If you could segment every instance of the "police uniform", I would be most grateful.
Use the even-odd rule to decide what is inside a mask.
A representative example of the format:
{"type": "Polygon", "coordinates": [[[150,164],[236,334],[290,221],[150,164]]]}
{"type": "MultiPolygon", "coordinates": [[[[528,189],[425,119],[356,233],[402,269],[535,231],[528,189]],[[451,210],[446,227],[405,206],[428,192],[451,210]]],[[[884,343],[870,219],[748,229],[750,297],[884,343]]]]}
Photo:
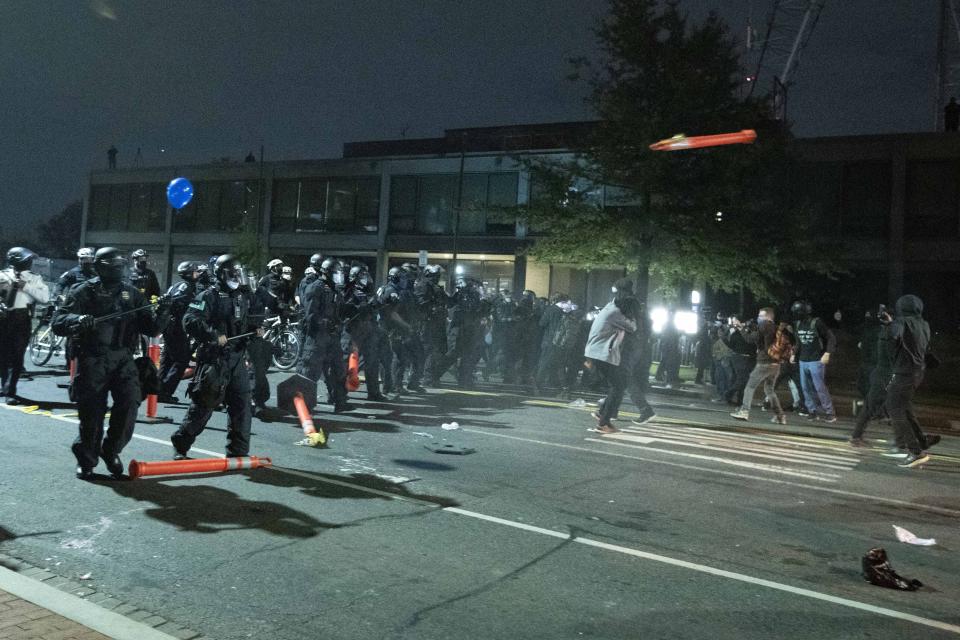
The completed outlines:
{"type": "Polygon", "coordinates": [[[8,403],[15,403],[18,382],[24,367],[23,362],[25,352],[30,338],[33,306],[38,303],[43,304],[49,301],[49,289],[40,276],[27,270],[18,271],[12,266],[0,272],[0,301],[6,309],[0,322],[0,395],[8,397],[8,403]]]}
{"type": "Polygon", "coordinates": [[[409,373],[406,388],[416,391],[422,391],[420,384],[422,379],[424,359],[423,346],[418,332],[420,320],[412,286],[404,282],[396,282],[390,281],[379,292],[379,300],[385,307],[386,326],[394,356],[393,373],[393,381],[396,392],[404,392],[404,377],[409,373]]]}
{"type": "Polygon", "coordinates": [[[57,295],[58,299],[62,300],[70,289],[76,285],[84,282],[96,276],[96,273],[92,265],[82,265],[78,264],[73,267],[62,274],[58,280],[57,285],[57,295]]]}
{"type": "Polygon", "coordinates": [[[304,316],[303,323],[304,341],[303,356],[298,368],[299,373],[312,380],[324,379],[335,411],[342,411],[348,408],[346,397],[346,372],[341,345],[340,324],[343,301],[342,295],[322,278],[318,278],[305,289],[303,297],[304,316]]]}
{"type": "Polygon", "coordinates": [[[256,330],[257,325],[250,314],[252,300],[249,290],[239,287],[233,290],[218,277],[215,284],[202,293],[188,306],[183,319],[183,328],[189,336],[197,341],[197,373],[190,386],[191,405],[180,428],[170,438],[179,456],[186,456],[195,439],[204,429],[214,410],[221,400],[226,404],[229,417],[226,453],[228,457],[246,456],[249,452],[251,421],[251,396],[249,375],[246,366],[246,339],[240,338],[227,342],[224,346],[218,346],[218,336],[233,338],[256,330]]]}
{"type": "Polygon", "coordinates": [[[363,364],[368,400],[384,400],[380,390],[380,355],[378,351],[379,341],[375,295],[358,281],[349,283],[345,290],[344,295],[348,318],[344,326],[344,332],[356,347],[363,364]]]}
{"type": "Polygon", "coordinates": [[[171,400],[189,364],[192,352],[190,339],[183,327],[182,322],[188,306],[196,297],[196,283],[191,279],[180,282],[170,287],[166,294],[171,303],[170,320],[163,334],[164,346],[159,371],[161,399],[167,401],[171,400]]]}
{"type": "Polygon", "coordinates": [[[479,290],[471,283],[457,289],[452,297],[453,307],[448,338],[449,343],[447,353],[440,365],[441,374],[459,361],[457,374],[459,385],[468,387],[474,385],[474,371],[479,358],[480,344],[483,338],[481,330],[482,320],[488,309],[488,304],[482,299],[479,290]]]}
{"type": "MultiPolygon", "coordinates": [[[[132,436],[139,406],[143,396],[137,368],[133,356],[141,334],[150,337],[160,334],[167,321],[167,309],[162,304],[154,314],[145,298],[134,286],[120,282],[120,269],[118,265],[115,282],[103,282],[101,274],[70,289],[51,323],[55,334],[72,336],[77,359],[76,373],[71,385],[71,398],[76,402],[80,421],[78,437],[71,448],[77,459],[79,477],[87,477],[102,457],[115,477],[121,475],[123,470],[117,458],[132,436]],[[112,396],[113,402],[106,438],[102,437],[108,394],[112,396]],[[116,313],[129,312],[121,317],[94,323],[94,319],[116,313]]],[[[123,261],[118,251],[115,260],[123,261]]]]}
{"type": "Polygon", "coordinates": [[[148,301],[155,297],[160,296],[161,292],[160,286],[155,272],[147,267],[142,268],[136,267],[130,272],[130,284],[137,289],[148,301]]]}
{"type": "Polygon", "coordinates": [[[427,375],[430,386],[439,386],[442,372],[440,366],[447,351],[447,339],[448,307],[450,303],[450,298],[442,286],[424,277],[416,283],[414,291],[422,320],[420,331],[421,341],[424,353],[424,370],[427,375]]]}

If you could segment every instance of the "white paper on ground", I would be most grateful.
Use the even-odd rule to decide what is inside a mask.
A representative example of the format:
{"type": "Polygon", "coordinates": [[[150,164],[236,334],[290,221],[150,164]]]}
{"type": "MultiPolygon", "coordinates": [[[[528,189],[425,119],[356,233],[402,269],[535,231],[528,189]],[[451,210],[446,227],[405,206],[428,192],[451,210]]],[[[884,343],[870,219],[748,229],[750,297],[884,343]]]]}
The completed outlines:
{"type": "Polygon", "coordinates": [[[444,430],[455,430],[459,428],[459,424],[456,422],[453,422],[449,423],[443,423],[440,427],[444,430]]]}
{"type": "Polygon", "coordinates": [[[932,538],[928,539],[918,538],[916,535],[909,531],[896,525],[892,525],[895,531],[896,536],[900,542],[922,546],[931,546],[936,545],[936,540],[932,538]]]}
{"type": "Polygon", "coordinates": [[[579,398],[569,403],[568,402],[568,407],[575,408],[582,408],[586,406],[585,399],[579,398]]]}

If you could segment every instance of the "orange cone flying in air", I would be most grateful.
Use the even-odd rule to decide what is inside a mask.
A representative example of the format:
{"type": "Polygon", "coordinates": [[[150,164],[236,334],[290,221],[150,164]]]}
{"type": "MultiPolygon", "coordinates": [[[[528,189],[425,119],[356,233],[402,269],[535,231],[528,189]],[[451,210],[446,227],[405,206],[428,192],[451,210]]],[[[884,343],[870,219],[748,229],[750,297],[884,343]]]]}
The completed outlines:
{"type": "Polygon", "coordinates": [[[710,135],[688,137],[682,134],[651,144],[649,148],[654,151],[671,151],[737,144],[752,144],[757,138],[756,130],[746,129],[738,132],[710,135]]]}
{"type": "Polygon", "coordinates": [[[251,456],[249,457],[220,458],[174,460],[160,461],[142,461],[132,460],[129,464],[128,473],[131,478],[137,478],[147,476],[182,474],[204,472],[219,472],[272,466],[271,458],[251,456]]]}

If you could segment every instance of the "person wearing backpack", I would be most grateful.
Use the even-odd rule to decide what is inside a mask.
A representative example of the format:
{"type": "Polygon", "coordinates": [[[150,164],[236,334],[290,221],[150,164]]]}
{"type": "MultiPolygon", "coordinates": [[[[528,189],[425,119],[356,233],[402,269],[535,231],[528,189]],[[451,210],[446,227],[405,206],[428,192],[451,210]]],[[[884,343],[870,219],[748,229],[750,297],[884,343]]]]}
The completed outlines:
{"type": "Polygon", "coordinates": [[[828,423],[836,423],[836,418],[832,398],[826,383],[826,368],[830,361],[831,354],[835,352],[837,344],[835,335],[822,319],[812,316],[812,308],[809,302],[797,301],[791,306],[791,312],[797,320],[795,327],[799,345],[795,360],[799,361],[802,390],[806,407],[806,413],[811,420],[820,419],[828,423]]]}
{"type": "Polygon", "coordinates": [[[757,348],[756,365],[750,373],[739,410],[730,414],[735,419],[745,421],[749,420],[749,413],[753,398],[758,387],[763,384],[765,396],[775,413],[771,421],[777,424],[786,424],[786,417],[775,391],[775,383],[779,374],[781,361],[790,358],[792,349],[783,327],[778,327],[775,321],[775,312],[773,308],[766,307],[759,310],[756,328],[751,330],[746,329],[739,323],[735,326],[748,343],[755,344],[757,348]]]}

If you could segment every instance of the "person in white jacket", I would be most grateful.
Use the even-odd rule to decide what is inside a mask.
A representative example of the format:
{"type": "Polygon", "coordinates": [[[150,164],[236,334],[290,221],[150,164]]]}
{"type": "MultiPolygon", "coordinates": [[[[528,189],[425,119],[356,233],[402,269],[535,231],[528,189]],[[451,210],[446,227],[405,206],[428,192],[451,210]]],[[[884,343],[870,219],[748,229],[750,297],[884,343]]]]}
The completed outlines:
{"type": "Polygon", "coordinates": [[[596,430],[602,433],[612,433],[618,431],[611,425],[611,418],[617,414],[629,379],[621,366],[621,350],[624,336],[637,330],[636,316],[639,306],[636,298],[628,295],[623,295],[616,298],[605,306],[593,321],[583,355],[589,359],[595,369],[608,386],[608,393],[602,406],[595,415],[598,423],[596,430]]]}
{"type": "Polygon", "coordinates": [[[36,255],[28,249],[21,247],[13,247],[7,253],[6,258],[8,267],[0,272],[0,395],[5,396],[7,405],[18,405],[17,388],[18,382],[23,370],[24,355],[30,338],[33,306],[38,303],[43,304],[48,303],[50,295],[49,289],[40,276],[29,271],[36,255]]]}

